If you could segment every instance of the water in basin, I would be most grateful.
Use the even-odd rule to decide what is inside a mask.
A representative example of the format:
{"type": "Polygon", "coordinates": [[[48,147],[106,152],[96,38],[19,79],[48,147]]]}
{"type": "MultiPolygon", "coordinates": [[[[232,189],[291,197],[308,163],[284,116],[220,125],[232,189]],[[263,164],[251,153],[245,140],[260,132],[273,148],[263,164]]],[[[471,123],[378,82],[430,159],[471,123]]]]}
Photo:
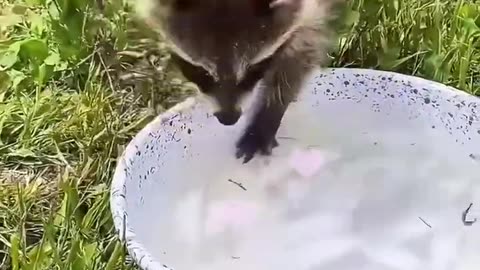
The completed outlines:
{"type": "Polygon", "coordinates": [[[469,96],[446,90],[440,85],[421,80],[389,73],[342,69],[314,74],[297,102],[292,104],[283,121],[278,137],[280,145],[269,158],[259,156],[245,165],[234,157],[234,144],[245,124],[246,118],[235,127],[225,127],[217,123],[203,103],[196,103],[192,109],[150,126],[142,138],[133,142],[131,156],[126,159],[125,196],[129,228],[134,234],[134,241],[159,265],[171,269],[237,269],[262,270],[277,269],[320,270],[355,269],[384,270],[431,269],[468,270],[480,265],[480,224],[472,222],[480,208],[480,127],[477,101],[469,96]],[[464,211],[472,204],[469,213],[464,211]]]}

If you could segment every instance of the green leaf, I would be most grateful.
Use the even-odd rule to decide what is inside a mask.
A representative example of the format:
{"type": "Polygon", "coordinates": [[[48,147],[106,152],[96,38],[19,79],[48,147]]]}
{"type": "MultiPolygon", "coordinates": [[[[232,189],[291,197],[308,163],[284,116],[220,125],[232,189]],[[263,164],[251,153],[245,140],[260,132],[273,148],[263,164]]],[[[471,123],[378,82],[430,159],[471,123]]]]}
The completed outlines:
{"type": "Polygon", "coordinates": [[[33,32],[40,36],[42,35],[46,28],[45,24],[44,17],[39,14],[33,12],[29,12],[28,15],[28,19],[30,23],[30,28],[32,31],[33,32]]]}
{"type": "Polygon", "coordinates": [[[473,35],[478,35],[480,32],[480,27],[478,26],[473,18],[468,18],[464,20],[463,26],[464,26],[463,28],[468,36],[469,37],[471,37],[473,35]]]}
{"type": "Polygon", "coordinates": [[[21,47],[24,41],[17,41],[13,43],[8,47],[8,51],[11,51],[18,55],[21,49],[21,47]]]}
{"type": "Polygon", "coordinates": [[[478,15],[479,17],[480,10],[479,6],[475,4],[465,4],[459,9],[459,13],[458,15],[462,18],[476,18],[478,15]]]}
{"type": "Polygon", "coordinates": [[[83,266],[85,265],[82,263],[79,264],[78,259],[80,258],[79,254],[80,250],[81,240],[79,239],[79,235],[76,235],[72,240],[68,257],[66,262],[67,266],[71,266],[71,269],[74,270],[81,269],[85,269],[85,268],[80,266],[83,266]],[[81,267],[80,269],[79,266],[81,267]]]}
{"type": "Polygon", "coordinates": [[[90,243],[92,244],[88,244],[83,247],[84,253],[84,260],[87,267],[91,268],[93,265],[97,248],[98,248],[98,244],[96,243],[90,243]]]}
{"type": "MultiPolygon", "coordinates": [[[[10,78],[6,72],[4,72],[0,71],[0,103],[4,101],[4,98],[10,84],[11,83],[10,78]]],[[[1,129],[1,124],[0,126],[0,131],[1,129]]],[[[1,134],[1,130],[0,132],[1,134]]]]}
{"type": "Polygon", "coordinates": [[[10,249],[11,265],[13,270],[17,270],[19,269],[19,265],[20,245],[20,238],[18,234],[19,233],[13,233],[10,238],[10,245],[11,245],[10,249]]]}
{"type": "Polygon", "coordinates": [[[31,269],[44,269],[50,262],[52,260],[51,255],[53,250],[49,244],[44,242],[42,239],[41,243],[33,247],[28,253],[28,256],[30,263],[31,261],[30,265],[31,269]]]}
{"type": "Polygon", "coordinates": [[[123,246],[121,242],[119,241],[117,241],[113,252],[105,268],[105,270],[111,270],[115,269],[116,264],[118,264],[118,261],[120,257],[123,253],[123,246]]]}
{"type": "Polygon", "coordinates": [[[44,61],[45,64],[53,66],[60,64],[61,59],[59,54],[55,52],[51,52],[47,58],[44,61]]]}
{"type": "Polygon", "coordinates": [[[83,216],[77,208],[80,202],[80,197],[79,192],[76,186],[74,181],[66,177],[65,177],[62,183],[61,184],[62,189],[65,193],[66,197],[65,198],[66,201],[65,218],[69,220],[69,219],[74,218],[77,224],[81,224],[82,222],[83,216]]]}
{"type": "Polygon", "coordinates": [[[55,71],[63,71],[67,69],[68,69],[68,62],[64,61],[62,61],[57,65],[55,67],[55,71]]]}
{"type": "Polygon", "coordinates": [[[350,27],[358,23],[360,19],[360,12],[359,12],[355,10],[351,10],[349,11],[348,11],[345,17],[345,25],[349,27],[350,27]]]}
{"type": "Polygon", "coordinates": [[[14,4],[16,5],[12,6],[11,11],[13,14],[20,15],[25,15],[26,11],[27,13],[28,8],[29,7],[24,5],[18,4],[14,4]]]}
{"type": "Polygon", "coordinates": [[[53,73],[53,66],[44,64],[43,64],[39,66],[38,71],[37,69],[34,75],[34,78],[36,82],[39,86],[44,86],[47,81],[52,77],[53,73]]]}
{"type": "Polygon", "coordinates": [[[41,6],[45,4],[47,2],[44,0],[25,0],[26,3],[31,6],[41,6]]]}
{"type": "Polygon", "coordinates": [[[7,27],[16,25],[22,22],[22,17],[19,15],[14,14],[11,14],[7,15],[0,15],[0,25],[3,27],[7,27]]]}
{"type": "Polygon", "coordinates": [[[74,7],[79,10],[82,11],[84,11],[87,7],[88,6],[93,6],[94,4],[92,0],[70,0],[74,7]]]}
{"type": "Polygon", "coordinates": [[[13,51],[7,50],[0,54],[0,70],[6,70],[12,67],[18,60],[18,58],[17,53],[13,51]]]}
{"type": "Polygon", "coordinates": [[[37,39],[28,39],[30,40],[23,41],[20,47],[20,55],[27,58],[36,64],[41,64],[48,56],[48,49],[47,45],[43,40],[37,39]]]}
{"type": "Polygon", "coordinates": [[[8,154],[8,156],[12,156],[24,158],[30,157],[34,157],[35,155],[35,153],[28,149],[23,148],[14,151],[8,154]]]}
{"type": "Polygon", "coordinates": [[[61,206],[58,210],[56,215],[55,216],[53,224],[57,227],[61,227],[66,225],[64,225],[66,215],[67,213],[67,205],[68,195],[66,194],[65,193],[62,201],[61,206]]]}
{"type": "Polygon", "coordinates": [[[8,70],[7,74],[8,74],[11,80],[11,87],[14,89],[16,89],[20,83],[21,83],[26,79],[26,75],[22,72],[12,69],[10,70],[8,70]]]}
{"type": "Polygon", "coordinates": [[[60,12],[56,4],[53,1],[49,4],[48,8],[48,12],[50,16],[54,19],[58,19],[60,15],[60,12]]]}

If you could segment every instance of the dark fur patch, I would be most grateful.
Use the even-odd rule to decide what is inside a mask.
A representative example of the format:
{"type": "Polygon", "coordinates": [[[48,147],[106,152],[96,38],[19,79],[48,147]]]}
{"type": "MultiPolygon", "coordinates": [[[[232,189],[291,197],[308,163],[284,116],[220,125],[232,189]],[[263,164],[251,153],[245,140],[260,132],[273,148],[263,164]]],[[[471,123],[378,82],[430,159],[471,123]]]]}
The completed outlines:
{"type": "Polygon", "coordinates": [[[238,82],[232,79],[223,80],[216,82],[213,76],[210,75],[209,72],[202,67],[194,65],[174,53],[171,54],[172,60],[175,65],[177,65],[184,76],[190,81],[196,84],[204,94],[210,95],[218,99],[221,103],[226,104],[232,103],[233,106],[234,101],[238,99],[244,94],[252,90],[255,85],[262,79],[278,54],[282,53],[285,45],[279,48],[274,54],[258,63],[247,67],[244,77],[238,82]],[[221,99],[224,97],[228,96],[232,101],[231,103],[221,99]],[[228,93],[218,93],[222,91],[227,92],[228,93]]]}
{"type": "Polygon", "coordinates": [[[175,0],[173,4],[173,9],[179,11],[185,11],[193,9],[197,4],[198,6],[198,1],[192,0],[175,0]]]}
{"type": "Polygon", "coordinates": [[[209,72],[202,67],[196,66],[178,56],[178,55],[172,52],[171,57],[172,61],[180,70],[185,77],[190,81],[194,83],[199,87],[201,91],[207,94],[209,90],[213,89],[215,84],[215,80],[209,73],[209,72]]]}
{"type": "Polygon", "coordinates": [[[164,22],[167,32],[174,42],[178,46],[195,60],[208,59],[218,67],[219,77],[230,77],[235,75],[233,68],[240,58],[248,60],[256,56],[260,49],[273,42],[286,32],[295,20],[296,12],[300,9],[300,4],[282,6],[272,10],[268,7],[270,0],[203,0],[188,8],[172,9],[168,17],[164,18],[164,22]]]}

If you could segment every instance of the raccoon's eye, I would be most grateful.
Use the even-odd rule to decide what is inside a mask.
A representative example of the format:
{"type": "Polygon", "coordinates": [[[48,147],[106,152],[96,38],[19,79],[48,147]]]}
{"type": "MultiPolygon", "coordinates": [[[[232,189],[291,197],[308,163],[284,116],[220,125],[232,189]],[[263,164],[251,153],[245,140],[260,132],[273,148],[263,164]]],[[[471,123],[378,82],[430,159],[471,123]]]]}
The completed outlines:
{"type": "Polygon", "coordinates": [[[246,72],[244,76],[241,81],[237,83],[238,87],[245,90],[249,90],[254,87],[257,82],[264,77],[265,73],[268,69],[272,67],[272,63],[274,59],[280,55],[288,45],[288,40],[284,44],[279,47],[275,52],[266,58],[259,62],[247,68],[246,72]]]}
{"type": "Polygon", "coordinates": [[[249,67],[246,72],[245,75],[239,83],[237,84],[239,88],[246,90],[248,90],[252,89],[255,85],[264,75],[266,70],[269,68],[273,58],[273,56],[271,56],[267,58],[256,64],[249,67]]]}
{"type": "Polygon", "coordinates": [[[180,57],[174,53],[172,53],[171,58],[178,67],[184,76],[190,81],[194,83],[199,87],[202,92],[207,93],[212,89],[215,82],[214,78],[204,68],[194,65],[180,57]]]}

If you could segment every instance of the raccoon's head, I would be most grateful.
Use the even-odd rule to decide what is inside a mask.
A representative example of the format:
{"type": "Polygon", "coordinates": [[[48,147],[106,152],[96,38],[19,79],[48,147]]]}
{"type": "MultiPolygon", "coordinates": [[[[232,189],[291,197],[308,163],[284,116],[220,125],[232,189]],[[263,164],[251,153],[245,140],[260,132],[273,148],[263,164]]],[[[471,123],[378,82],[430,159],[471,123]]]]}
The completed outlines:
{"type": "Polygon", "coordinates": [[[160,32],[169,44],[173,51],[173,59],[177,64],[186,78],[197,85],[202,93],[212,98],[218,108],[215,113],[218,119],[222,124],[231,125],[235,124],[241,115],[240,102],[246,93],[250,92],[261,78],[269,67],[275,54],[299,24],[299,17],[305,7],[305,3],[319,0],[137,0],[137,8],[152,28],[160,32]]]}
{"type": "Polygon", "coordinates": [[[196,84],[203,95],[209,99],[214,107],[214,115],[222,125],[234,125],[242,115],[242,111],[240,105],[241,101],[255,86],[262,77],[272,61],[272,57],[268,57],[260,62],[250,66],[246,70],[245,75],[238,79],[233,74],[218,78],[214,76],[206,69],[201,66],[192,64],[173,52],[172,58],[183,74],[188,80],[196,84]]]}

